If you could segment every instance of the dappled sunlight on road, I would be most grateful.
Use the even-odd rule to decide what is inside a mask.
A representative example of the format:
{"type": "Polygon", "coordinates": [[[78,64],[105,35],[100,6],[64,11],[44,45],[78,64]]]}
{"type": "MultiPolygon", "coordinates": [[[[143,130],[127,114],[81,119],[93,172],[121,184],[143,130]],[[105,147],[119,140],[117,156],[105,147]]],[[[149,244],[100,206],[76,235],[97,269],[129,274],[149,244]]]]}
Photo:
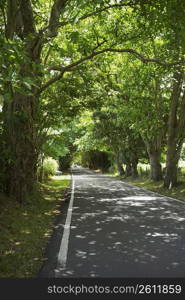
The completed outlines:
{"type": "Polygon", "coordinates": [[[75,179],[76,187],[70,238],[69,242],[70,248],[66,269],[57,269],[58,277],[133,277],[185,277],[185,207],[183,203],[175,203],[167,198],[135,187],[131,187],[119,181],[99,175],[80,175],[76,174],[75,179]]]}

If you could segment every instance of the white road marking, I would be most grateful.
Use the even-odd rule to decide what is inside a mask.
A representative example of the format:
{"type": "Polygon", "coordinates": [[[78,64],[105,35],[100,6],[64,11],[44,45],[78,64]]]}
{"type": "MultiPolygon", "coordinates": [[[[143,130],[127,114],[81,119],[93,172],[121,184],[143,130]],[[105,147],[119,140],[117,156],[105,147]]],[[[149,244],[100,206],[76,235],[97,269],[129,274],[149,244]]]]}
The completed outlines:
{"type": "Polygon", "coordinates": [[[66,268],[68,249],[70,232],[70,227],[71,223],[73,206],[74,198],[74,192],[75,184],[74,179],[72,174],[72,188],[70,201],[67,214],[63,235],[59,251],[58,256],[58,263],[57,268],[58,270],[64,269],[66,268]]]}

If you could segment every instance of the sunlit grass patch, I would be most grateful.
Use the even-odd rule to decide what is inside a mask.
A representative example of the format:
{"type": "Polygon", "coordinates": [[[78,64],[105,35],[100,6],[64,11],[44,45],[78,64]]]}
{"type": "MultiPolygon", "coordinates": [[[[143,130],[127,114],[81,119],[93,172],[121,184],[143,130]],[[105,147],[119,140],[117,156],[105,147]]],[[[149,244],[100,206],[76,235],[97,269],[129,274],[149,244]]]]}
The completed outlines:
{"type": "Polygon", "coordinates": [[[58,189],[65,187],[66,185],[66,180],[69,180],[70,178],[70,176],[68,175],[56,175],[58,176],[53,176],[49,179],[48,180],[48,181],[43,185],[47,187],[47,186],[56,188],[56,189],[60,188],[58,189]]]}
{"type": "Polygon", "coordinates": [[[61,200],[63,200],[63,192],[70,182],[69,177],[66,180],[66,177],[60,176],[60,178],[52,178],[46,183],[41,185],[39,190],[30,198],[26,205],[22,206],[8,198],[5,198],[2,194],[0,197],[0,277],[35,277],[37,274],[44,260],[44,252],[48,239],[52,233],[54,218],[60,211],[61,200]]]}

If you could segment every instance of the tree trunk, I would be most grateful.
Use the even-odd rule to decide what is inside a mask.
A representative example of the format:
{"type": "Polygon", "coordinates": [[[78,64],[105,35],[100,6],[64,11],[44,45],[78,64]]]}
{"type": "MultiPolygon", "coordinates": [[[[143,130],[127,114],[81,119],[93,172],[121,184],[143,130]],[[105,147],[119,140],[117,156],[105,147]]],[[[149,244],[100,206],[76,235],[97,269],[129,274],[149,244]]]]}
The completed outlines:
{"type": "Polygon", "coordinates": [[[125,176],[128,177],[132,175],[132,170],[131,163],[126,163],[126,167],[125,176]]]}
{"type": "Polygon", "coordinates": [[[121,163],[119,162],[117,162],[117,165],[119,176],[123,176],[125,174],[124,169],[121,163]]]}
{"type": "Polygon", "coordinates": [[[167,149],[166,166],[166,170],[164,182],[164,186],[167,188],[171,188],[177,185],[177,173],[178,163],[183,142],[183,138],[178,138],[179,134],[177,116],[180,97],[183,79],[183,74],[177,71],[174,75],[175,80],[174,82],[172,94],[171,99],[171,103],[168,124],[168,132],[167,149]]]}
{"type": "Polygon", "coordinates": [[[149,154],[150,164],[150,178],[154,181],[158,181],[162,180],[163,176],[162,175],[162,170],[160,160],[160,152],[158,151],[153,150],[148,153],[149,154]]]}
{"type": "Polygon", "coordinates": [[[119,176],[123,176],[125,173],[123,166],[122,154],[121,153],[118,149],[117,151],[116,158],[117,167],[119,175],[119,176]]]}
{"type": "Polygon", "coordinates": [[[166,162],[166,167],[165,174],[164,185],[165,187],[170,189],[171,188],[177,186],[178,180],[178,164],[183,143],[183,139],[179,140],[178,146],[175,138],[169,145],[168,143],[168,148],[166,162]]]}
{"type": "Polygon", "coordinates": [[[171,188],[177,185],[177,174],[178,162],[179,158],[177,156],[176,149],[175,145],[171,145],[168,149],[166,164],[165,178],[164,182],[164,186],[170,189],[171,188]]]}
{"type": "Polygon", "coordinates": [[[37,150],[36,149],[36,134],[34,121],[36,112],[35,110],[36,102],[36,98],[32,96],[27,96],[19,93],[15,93],[12,99],[7,112],[5,116],[4,129],[5,141],[5,145],[9,154],[9,159],[6,165],[7,173],[8,175],[6,179],[6,192],[20,202],[24,202],[26,197],[33,189],[34,183],[36,180],[37,150]]]}
{"type": "Polygon", "coordinates": [[[147,152],[149,157],[150,163],[150,179],[152,179],[154,181],[158,181],[162,180],[163,176],[162,173],[162,169],[160,161],[161,161],[161,147],[162,137],[163,135],[161,131],[159,134],[154,137],[154,138],[149,140],[148,138],[144,136],[142,137],[147,149],[147,152]]]}
{"type": "MultiPolygon", "coordinates": [[[[37,146],[38,114],[38,98],[36,95],[40,85],[43,74],[40,73],[40,68],[36,67],[40,64],[40,60],[42,47],[42,39],[40,35],[36,33],[33,22],[33,18],[31,6],[29,1],[22,1],[18,11],[22,14],[22,19],[24,24],[23,29],[24,40],[23,51],[24,55],[18,65],[17,77],[19,78],[19,86],[14,86],[14,82],[11,83],[8,88],[8,94],[11,95],[10,99],[4,103],[3,114],[3,128],[4,152],[8,158],[4,164],[4,168],[6,172],[5,188],[4,189],[6,193],[14,198],[21,203],[25,201],[28,194],[32,192],[38,175],[36,174],[38,153],[37,146]]],[[[13,39],[14,34],[7,33],[9,39],[13,39]]],[[[15,34],[15,27],[13,31],[15,34]]]]}
{"type": "Polygon", "coordinates": [[[133,160],[131,166],[131,174],[132,178],[137,178],[138,176],[138,172],[137,168],[138,160],[133,160]]]}

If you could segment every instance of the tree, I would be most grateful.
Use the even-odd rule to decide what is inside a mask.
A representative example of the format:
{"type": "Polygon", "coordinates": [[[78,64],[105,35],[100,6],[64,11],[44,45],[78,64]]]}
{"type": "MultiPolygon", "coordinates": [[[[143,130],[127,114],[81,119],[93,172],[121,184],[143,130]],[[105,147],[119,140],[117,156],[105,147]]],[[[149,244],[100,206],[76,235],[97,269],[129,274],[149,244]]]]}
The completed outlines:
{"type": "MultiPolygon", "coordinates": [[[[155,5],[150,1],[143,5],[143,1],[129,1],[123,0],[113,2],[109,0],[93,1],[89,2],[76,0],[58,0],[50,1],[38,0],[3,0],[1,4],[0,18],[2,22],[0,26],[2,47],[0,52],[1,66],[1,93],[4,98],[2,118],[2,142],[3,148],[2,153],[3,171],[6,175],[3,179],[4,191],[15,197],[18,201],[23,202],[27,194],[32,191],[35,183],[40,143],[38,135],[40,123],[40,104],[41,94],[52,85],[60,81],[68,72],[73,72],[84,63],[106,53],[118,53],[123,54],[128,53],[144,63],[155,63],[167,67],[185,65],[184,58],[181,54],[180,59],[166,59],[165,55],[158,58],[148,56],[148,53],[140,52],[134,47],[134,43],[143,43],[146,30],[138,23],[141,7],[143,12],[148,11],[157,18],[161,20],[166,17],[165,10],[168,5],[168,0],[161,4],[157,0],[155,5]],[[158,14],[163,5],[162,13],[158,14]]],[[[159,28],[157,34],[163,34],[163,29],[159,28]]],[[[155,23],[151,28],[154,33],[156,29],[155,23]]],[[[147,23],[147,31],[149,27],[147,23]]]]}
{"type": "MultiPolygon", "coordinates": [[[[55,40],[59,32],[67,25],[76,21],[77,19],[83,20],[114,7],[129,6],[123,2],[119,4],[110,5],[106,6],[106,1],[102,1],[98,10],[99,2],[88,5],[77,3],[78,11],[74,8],[74,1],[62,0],[55,0],[52,5],[48,2],[45,9],[43,0],[39,2],[27,0],[8,0],[3,2],[1,11],[4,19],[4,23],[1,27],[3,47],[1,53],[3,64],[5,80],[2,80],[3,88],[3,94],[5,97],[3,108],[3,149],[4,157],[3,166],[4,172],[7,176],[4,183],[4,191],[15,197],[18,201],[23,202],[27,194],[32,191],[36,178],[36,172],[38,156],[37,137],[39,122],[38,118],[39,102],[39,94],[53,83],[62,78],[64,73],[70,71],[77,65],[99,54],[100,53],[93,53],[78,61],[70,64],[65,67],[60,67],[59,74],[50,79],[42,85],[46,71],[43,67],[49,56],[50,49],[47,45],[50,41],[55,40]],[[46,21],[46,14],[50,11],[50,17],[46,21]],[[91,14],[88,10],[94,10],[91,14]],[[78,19],[79,13],[81,15],[78,19]]],[[[50,67],[51,74],[56,68],[50,67]]],[[[74,34],[70,38],[75,39],[74,34]]]]}
{"type": "Polygon", "coordinates": [[[128,105],[130,113],[130,117],[132,120],[133,126],[135,129],[141,136],[145,144],[146,149],[148,154],[150,166],[150,178],[155,181],[158,181],[162,179],[161,156],[162,151],[164,147],[164,143],[166,138],[167,124],[167,113],[169,105],[168,99],[166,95],[166,88],[167,83],[165,80],[166,73],[160,68],[151,65],[149,66],[137,66],[129,73],[127,85],[129,85],[130,93],[130,100],[128,105]],[[138,75],[138,79],[134,79],[133,77],[136,72],[138,75]]]}
{"type": "MultiPolygon", "coordinates": [[[[177,173],[178,163],[183,143],[185,136],[185,113],[184,115],[185,107],[185,102],[184,79],[184,68],[175,68],[172,75],[171,96],[170,102],[171,101],[169,113],[168,124],[167,156],[166,159],[166,170],[164,184],[165,187],[170,188],[177,185],[177,173]]],[[[185,28],[185,22],[182,22],[181,18],[184,17],[185,2],[181,2],[180,5],[176,6],[176,2],[172,2],[168,9],[169,22],[169,26],[171,30],[171,36],[169,44],[170,44],[171,52],[174,58],[179,58],[184,57],[185,53],[185,49],[184,44],[185,41],[183,32],[185,28]]]]}

